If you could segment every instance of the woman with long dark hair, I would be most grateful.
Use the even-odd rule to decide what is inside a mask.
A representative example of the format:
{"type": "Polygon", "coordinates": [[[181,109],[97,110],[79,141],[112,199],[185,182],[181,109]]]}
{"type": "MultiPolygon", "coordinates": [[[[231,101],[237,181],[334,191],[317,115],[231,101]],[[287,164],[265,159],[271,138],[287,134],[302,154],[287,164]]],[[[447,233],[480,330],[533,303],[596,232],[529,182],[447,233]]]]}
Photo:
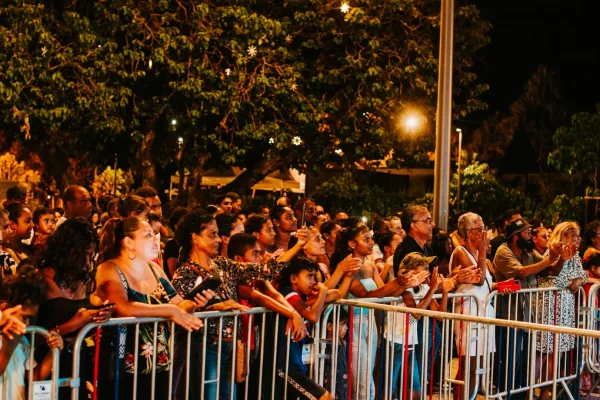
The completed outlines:
{"type": "MultiPolygon", "coordinates": [[[[202,326],[201,320],[190,314],[198,309],[202,309],[213,295],[212,291],[204,291],[202,295],[198,294],[193,301],[185,300],[177,293],[161,268],[153,262],[159,252],[159,241],[149,223],[134,217],[109,220],[103,228],[100,247],[101,251],[100,258],[103,262],[98,268],[96,276],[96,295],[103,301],[108,301],[115,304],[115,314],[120,317],[159,317],[168,318],[188,331],[197,330],[202,326]]],[[[154,336],[154,324],[143,324],[139,326],[139,347],[135,349],[136,331],[133,325],[127,329],[127,339],[123,350],[125,354],[122,377],[118,387],[120,394],[125,398],[133,398],[134,373],[137,369],[137,398],[146,399],[150,397],[151,391],[155,390],[155,398],[160,400],[170,398],[168,391],[169,370],[172,366],[168,343],[171,335],[168,323],[159,323],[157,329],[158,335],[154,336]],[[156,369],[153,369],[153,351],[148,351],[156,342],[156,369]],[[138,364],[134,365],[135,353],[138,357],[138,364]]]]}
{"type": "MultiPolygon", "coordinates": [[[[216,275],[223,281],[217,293],[207,309],[217,311],[244,310],[248,307],[239,304],[238,285],[257,280],[271,280],[284,265],[272,260],[266,265],[258,263],[239,263],[223,257],[218,257],[220,241],[218,228],[213,215],[190,211],[179,225],[176,234],[176,238],[181,247],[180,258],[183,262],[176,271],[173,280],[174,286],[181,295],[186,295],[196,286],[198,282],[216,275]]],[[[217,317],[207,321],[207,337],[210,341],[206,344],[204,379],[211,382],[205,384],[204,397],[208,399],[216,399],[217,385],[214,381],[219,375],[219,399],[235,398],[235,388],[231,394],[233,353],[233,344],[234,333],[237,329],[237,338],[241,339],[241,324],[235,324],[233,317],[224,317],[221,322],[217,317]],[[220,364],[217,364],[219,350],[221,348],[220,364]]],[[[193,342],[194,354],[200,356],[203,347],[202,338],[198,337],[193,342]]],[[[179,341],[180,346],[186,343],[179,341]]],[[[181,384],[186,383],[181,379],[181,384]]]]}
{"type": "MultiPolygon", "coordinates": [[[[95,309],[92,304],[90,298],[93,288],[98,237],[95,230],[88,221],[82,218],[74,218],[64,221],[48,239],[44,248],[35,261],[35,266],[41,271],[48,288],[45,301],[40,305],[37,324],[47,329],[56,331],[63,337],[66,349],[72,349],[72,345],[79,331],[86,325],[93,322],[102,323],[111,317],[112,307],[95,309]]],[[[66,351],[61,353],[60,368],[60,377],[69,377],[71,372],[72,354],[66,351]]],[[[43,346],[37,350],[36,358],[41,361],[48,350],[47,346],[43,346]]],[[[83,355],[86,359],[91,355],[87,353],[83,355]]],[[[84,376],[92,376],[84,371],[84,376]]],[[[81,398],[87,398],[83,392],[81,398]]],[[[94,305],[100,305],[99,301],[94,305]]]]}

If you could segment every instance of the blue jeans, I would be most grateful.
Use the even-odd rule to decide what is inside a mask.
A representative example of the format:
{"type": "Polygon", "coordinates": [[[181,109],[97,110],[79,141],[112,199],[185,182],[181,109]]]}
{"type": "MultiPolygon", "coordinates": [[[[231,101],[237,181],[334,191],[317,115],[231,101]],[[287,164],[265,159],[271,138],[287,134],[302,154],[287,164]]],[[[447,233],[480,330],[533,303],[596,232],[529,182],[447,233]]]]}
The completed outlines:
{"type": "MultiPolygon", "coordinates": [[[[401,367],[404,361],[404,348],[402,344],[393,343],[393,364],[392,385],[392,389],[391,393],[394,394],[398,384],[401,367]]],[[[421,392],[421,385],[419,365],[415,362],[413,362],[413,351],[408,349],[408,361],[409,365],[412,364],[412,373],[409,372],[408,379],[405,383],[409,392],[411,390],[417,392],[421,392]]]]}
{"type": "Polygon", "coordinates": [[[221,346],[221,352],[220,365],[217,357],[219,341],[212,339],[208,341],[206,348],[205,373],[205,380],[204,399],[216,399],[217,383],[205,383],[209,381],[217,380],[217,368],[220,373],[219,380],[219,400],[224,400],[235,399],[236,395],[235,391],[236,387],[232,374],[233,350],[234,343],[222,341],[221,346]],[[233,381],[233,394],[231,388],[233,381]]]}
{"type": "Polygon", "coordinates": [[[429,323],[427,339],[427,350],[424,349],[424,316],[417,321],[417,329],[419,340],[419,344],[415,345],[415,361],[417,364],[418,371],[424,372],[426,373],[425,380],[433,383],[432,373],[437,355],[441,342],[442,337],[440,328],[438,323],[435,324],[435,341],[433,341],[433,331],[434,333],[433,319],[429,319],[429,323]],[[426,361],[427,369],[425,372],[422,364],[423,362],[423,353],[425,352],[427,358],[426,361]],[[432,356],[432,351],[433,353],[433,359],[432,356]]]}

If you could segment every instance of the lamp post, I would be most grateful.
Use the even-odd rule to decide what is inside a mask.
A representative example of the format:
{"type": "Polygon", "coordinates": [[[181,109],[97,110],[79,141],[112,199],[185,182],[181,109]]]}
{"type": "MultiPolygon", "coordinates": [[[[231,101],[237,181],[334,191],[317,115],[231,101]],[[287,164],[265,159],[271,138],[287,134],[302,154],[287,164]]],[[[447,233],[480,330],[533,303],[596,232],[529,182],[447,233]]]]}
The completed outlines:
{"type": "Polygon", "coordinates": [[[115,156],[114,173],[114,196],[117,196],[117,175],[118,159],[117,155],[115,152],[115,156]]]}
{"type": "Polygon", "coordinates": [[[436,225],[443,230],[448,230],[448,216],[450,165],[450,143],[452,112],[452,86],[453,40],[454,0],[441,0],[440,33],[440,51],[439,62],[437,111],[436,120],[436,143],[434,177],[434,192],[433,215],[436,225]]]}
{"type": "Polygon", "coordinates": [[[456,128],[456,132],[458,133],[458,147],[457,170],[458,179],[457,186],[457,213],[460,213],[460,208],[461,208],[460,204],[461,190],[461,168],[462,146],[462,129],[460,128],[456,128]]]}

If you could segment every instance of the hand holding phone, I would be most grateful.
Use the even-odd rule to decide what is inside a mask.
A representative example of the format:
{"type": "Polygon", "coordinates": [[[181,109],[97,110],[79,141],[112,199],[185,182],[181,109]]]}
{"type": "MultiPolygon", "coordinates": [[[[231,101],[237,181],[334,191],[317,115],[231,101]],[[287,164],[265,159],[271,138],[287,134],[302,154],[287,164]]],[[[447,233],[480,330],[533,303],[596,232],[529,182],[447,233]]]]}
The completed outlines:
{"type": "Polygon", "coordinates": [[[223,283],[221,279],[217,277],[209,277],[200,283],[192,289],[189,293],[185,295],[184,299],[193,301],[197,293],[201,295],[204,290],[210,290],[217,291],[221,284],[223,283]]]}

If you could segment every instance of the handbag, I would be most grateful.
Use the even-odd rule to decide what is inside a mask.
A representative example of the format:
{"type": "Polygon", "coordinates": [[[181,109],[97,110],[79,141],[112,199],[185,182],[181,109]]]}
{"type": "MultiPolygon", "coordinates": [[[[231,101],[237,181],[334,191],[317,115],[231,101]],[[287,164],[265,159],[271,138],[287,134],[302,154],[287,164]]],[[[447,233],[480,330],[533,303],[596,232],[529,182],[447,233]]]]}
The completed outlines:
{"type": "Polygon", "coordinates": [[[242,340],[238,339],[236,345],[236,364],[235,379],[236,383],[240,383],[244,382],[248,374],[246,344],[242,340]]]}

